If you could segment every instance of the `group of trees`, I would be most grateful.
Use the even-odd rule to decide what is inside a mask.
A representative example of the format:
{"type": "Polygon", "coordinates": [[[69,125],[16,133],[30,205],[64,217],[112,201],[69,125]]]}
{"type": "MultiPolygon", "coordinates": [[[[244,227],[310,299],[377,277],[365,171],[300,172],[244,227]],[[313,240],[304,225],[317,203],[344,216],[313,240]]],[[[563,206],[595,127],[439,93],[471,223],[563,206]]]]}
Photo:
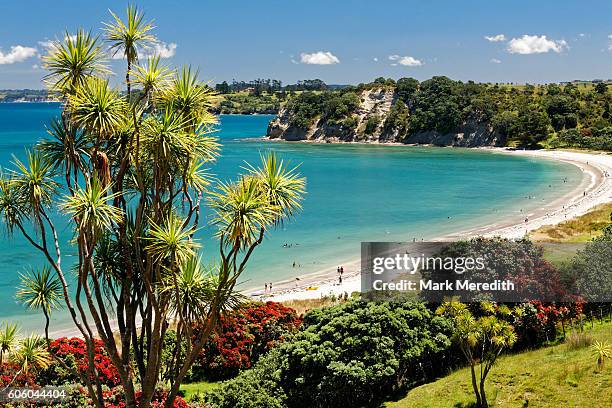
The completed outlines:
{"type": "MultiPolygon", "coordinates": [[[[3,170],[0,180],[0,214],[9,233],[17,233],[43,255],[50,272],[43,275],[57,280],[61,299],[86,346],[86,372],[73,371],[97,408],[105,407],[105,395],[95,361],[98,340],[118,373],[123,407],[149,407],[160,385],[168,386],[164,406],[172,407],[182,382],[213,332],[222,313],[242,301],[233,288],[254,252],[268,232],[298,212],[306,181],[272,154],[264,155],[259,166],[247,166],[235,181],[216,182],[206,168],[218,156],[219,144],[210,134],[217,121],[210,111],[218,99],[212,90],[198,78],[198,71],[186,66],[172,71],[161,64],[158,56],[142,62],[138,55],[155,42],[153,27],[135,7],[129,6],[124,20],[112,13],[112,21],[104,25],[103,40],[84,29],[55,41],[43,58],[48,86],[62,101],[62,113],[49,128],[50,139],[41,142],[25,155],[25,160],[15,159],[13,169],[3,170]],[[162,342],[172,322],[185,354],[175,355],[167,384],[161,383],[162,342]],[[211,223],[218,241],[216,263],[208,266],[201,262],[195,231],[205,222],[211,223]],[[64,214],[73,230],[74,266],[64,263],[54,213],[64,214]],[[104,61],[108,49],[125,59],[125,87],[122,91],[109,84],[111,71],[104,61]],[[203,214],[205,201],[212,214],[203,214]]],[[[47,344],[47,353],[67,370],[71,366],[47,344]]],[[[37,295],[26,291],[38,286],[25,283],[23,298],[37,295]]],[[[48,314],[48,303],[33,305],[48,314]]],[[[34,280],[44,277],[41,273],[33,275],[34,280]]]]}
{"type": "Polygon", "coordinates": [[[234,80],[228,84],[226,80],[221,83],[215,85],[215,90],[221,94],[226,94],[239,92],[247,90],[251,90],[256,95],[260,95],[265,92],[269,93],[281,91],[282,89],[282,83],[280,80],[270,79],[258,79],[250,81],[238,81],[234,80]]]}
{"type": "Polygon", "coordinates": [[[234,80],[230,83],[224,81],[215,85],[215,89],[218,93],[223,94],[236,93],[248,90],[258,97],[264,93],[306,91],[320,91],[328,89],[327,84],[319,79],[300,80],[294,84],[282,85],[282,81],[274,79],[258,79],[250,81],[238,81],[234,80]]]}
{"type": "MultiPolygon", "coordinates": [[[[292,116],[291,126],[308,127],[319,117],[325,119],[323,107],[327,100],[335,98],[339,95],[360,95],[365,90],[380,88],[394,90],[394,101],[390,111],[384,119],[383,131],[396,133],[399,140],[404,140],[416,133],[433,131],[443,134],[461,131],[466,124],[483,125],[491,132],[495,132],[510,144],[514,143],[523,146],[533,146],[553,136],[576,130],[584,137],[578,143],[588,143],[592,134],[606,133],[604,137],[596,136],[609,142],[610,136],[612,95],[604,82],[588,88],[580,88],[574,84],[560,85],[554,84],[535,86],[504,85],[455,81],[443,76],[438,76],[422,82],[412,78],[402,78],[398,80],[379,78],[371,83],[318,93],[305,92],[290,99],[287,106],[292,116]]],[[[345,120],[354,114],[350,104],[346,104],[345,120]]],[[[605,145],[600,140],[596,146],[605,145]]],[[[562,141],[570,140],[566,136],[562,141]]]]}

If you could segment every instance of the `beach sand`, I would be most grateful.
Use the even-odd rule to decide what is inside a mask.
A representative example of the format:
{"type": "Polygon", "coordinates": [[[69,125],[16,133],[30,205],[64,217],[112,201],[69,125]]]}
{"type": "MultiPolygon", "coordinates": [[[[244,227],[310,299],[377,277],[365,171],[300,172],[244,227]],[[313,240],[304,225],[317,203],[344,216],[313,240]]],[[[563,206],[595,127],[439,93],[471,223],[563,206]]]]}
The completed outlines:
{"type": "MultiPolygon", "coordinates": [[[[537,210],[501,220],[497,223],[451,234],[435,239],[441,241],[450,241],[479,236],[491,237],[498,236],[513,239],[523,237],[526,233],[546,225],[553,225],[584,214],[597,205],[612,202],[612,155],[601,153],[590,153],[567,151],[534,151],[512,150],[501,148],[485,148],[495,154],[521,155],[570,163],[580,168],[585,173],[581,183],[569,193],[552,202],[543,203],[537,210]]],[[[326,296],[338,296],[360,291],[361,284],[360,275],[360,258],[354,259],[340,259],[334,264],[317,272],[281,281],[273,282],[273,290],[266,293],[262,290],[243,290],[251,299],[265,301],[270,300],[280,302],[288,300],[316,299],[326,296]],[[342,284],[338,283],[337,267],[341,265],[344,269],[342,276],[342,284]]],[[[62,329],[51,333],[51,337],[72,336],[81,336],[75,328],[62,329]]]]}
{"type": "MultiPolygon", "coordinates": [[[[581,183],[569,193],[551,202],[544,203],[538,209],[501,220],[496,223],[451,234],[435,239],[441,241],[451,241],[479,236],[490,237],[498,236],[504,238],[515,239],[523,237],[528,233],[545,225],[554,225],[585,214],[592,208],[605,203],[612,202],[612,155],[598,152],[589,153],[572,151],[524,150],[516,150],[501,148],[484,148],[497,154],[520,155],[569,163],[581,169],[584,173],[581,183]]],[[[277,301],[311,299],[327,296],[338,296],[360,291],[360,259],[338,260],[335,264],[314,273],[300,276],[299,280],[294,278],[273,283],[273,290],[266,293],[262,290],[245,292],[253,299],[277,301]],[[341,264],[345,270],[339,285],[337,269],[341,264]]]]}

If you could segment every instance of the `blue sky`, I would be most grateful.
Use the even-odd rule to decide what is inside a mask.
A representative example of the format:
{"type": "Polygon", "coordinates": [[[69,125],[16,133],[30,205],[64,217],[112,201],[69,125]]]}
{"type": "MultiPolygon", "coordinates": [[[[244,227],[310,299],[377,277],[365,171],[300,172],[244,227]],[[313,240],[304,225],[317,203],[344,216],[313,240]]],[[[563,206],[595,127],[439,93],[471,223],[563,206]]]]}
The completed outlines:
{"type": "MultiPolygon", "coordinates": [[[[454,79],[499,82],[551,82],[612,77],[612,1],[407,1],[314,0],[256,1],[155,1],[137,2],[156,23],[156,34],[168,65],[191,64],[200,68],[202,78],[215,82],[260,78],[275,78],[289,84],[300,79],[319,78],[329,83],[356,83],[369,81],[378,76],[393,77],[411,76],[421,80],[437,75],[446,75],[454,79]]],[[[41,79],[45,72],[40,68],[39,55],[44,52],[44,41],[58,37],[65,29],[73,33],[79,26],[99,30],[102,21],[109,21],[108,7],[123,16],[126,1],[21,1],[8,0],[0,2],[0,88],[42,88],[41,79]]],[[[113,61],[113,66],[119,68],[121,61],[113,61]]]]}

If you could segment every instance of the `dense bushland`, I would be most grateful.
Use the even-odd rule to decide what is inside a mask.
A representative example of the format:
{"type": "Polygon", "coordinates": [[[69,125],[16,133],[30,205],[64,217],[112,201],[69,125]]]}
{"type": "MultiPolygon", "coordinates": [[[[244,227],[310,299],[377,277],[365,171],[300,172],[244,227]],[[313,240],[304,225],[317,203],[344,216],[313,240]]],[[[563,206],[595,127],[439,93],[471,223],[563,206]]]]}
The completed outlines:
{"type": "MultiPolygon", "coordinates": [[[[304,92],[289,99],[287,108],[291,116],[290,125],[300,128],[309,128],[317,118],[335,125],[350,124],[356,108],[355,102],[361,92],[368,89],[385,88],[394,91],[394,102],[384,122],[384,131],[396,131],[402,141],[419,132],[435,131],[443,134],[457,132],[467,124],[481,124],[500,135],[510,144],[532,147],[549,139],[557,146],[574,146],[609,150],[612,144],[611,120],[610,107],[612,103],[612,95],[605,83],[589,86],[572,84],[562,85],[557,84],[516,86],[455,81],[443,76],[437,76],[422,82],[410,78],[401,78],[396,82],[390,79],[379,78],[372,83],[346,87],[338,90],[317,92],[304,92]]],[[[365,132],[372,132],[372,125],[365,132]]]]}

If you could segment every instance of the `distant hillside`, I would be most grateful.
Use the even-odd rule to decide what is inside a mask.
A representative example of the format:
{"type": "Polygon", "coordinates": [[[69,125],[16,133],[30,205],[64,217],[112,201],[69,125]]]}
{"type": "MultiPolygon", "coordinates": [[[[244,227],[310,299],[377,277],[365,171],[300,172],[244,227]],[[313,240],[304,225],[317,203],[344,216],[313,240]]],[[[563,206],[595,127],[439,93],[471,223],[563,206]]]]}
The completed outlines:
{"type": "Polygon", "coordinates": [[[46,102],[55,100],[48,94],[50,93],[46,90],[19,89],[21,90],[0,90],[0,102],[46,102]]]}
{"type": "Polygon", "coordinates": [[[558,145],[578,145],[584,147],[612,150],[612,126],[610,110],[612,94],[607,83],[528,85],[501,85],[454,81],[445,77],[435,77],[422,83],[413,78],[403,78],[397,81],[381,78],[371,83],[330,91],[304,92],[291,97],[268,127],[267,137],[293,141],[304,140],[331,142],[393,142],[467,147],[512,145],[533,146],[540,143],[552,143],[558,145]]]}

